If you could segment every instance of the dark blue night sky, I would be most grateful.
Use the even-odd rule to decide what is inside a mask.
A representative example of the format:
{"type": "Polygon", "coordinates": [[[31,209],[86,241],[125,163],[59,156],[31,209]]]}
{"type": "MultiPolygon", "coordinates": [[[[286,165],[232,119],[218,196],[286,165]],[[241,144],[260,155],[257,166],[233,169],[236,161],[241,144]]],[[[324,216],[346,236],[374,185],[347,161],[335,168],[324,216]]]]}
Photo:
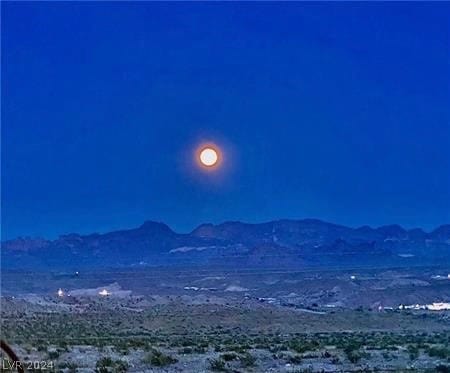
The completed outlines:
{"type": "Polygon", "coordinates": [[[409,227],[422,226],[425,230],[450,221],[450,132],[449,3],[208,3],[2,2],[2,191],[3,239],[21,235],[55,237],[61,233],[102,231],[137,226],[145,220],[164,221],[177,231],[189,231],[200,223],[233,220],[259,222],[273,219],[312,217],[353,226],[397,223],[409,227]],[[201,171],[192,160],[194,149],[203,141],[215,141],[224,153],[223,167],[214,172],[201,171]]]}

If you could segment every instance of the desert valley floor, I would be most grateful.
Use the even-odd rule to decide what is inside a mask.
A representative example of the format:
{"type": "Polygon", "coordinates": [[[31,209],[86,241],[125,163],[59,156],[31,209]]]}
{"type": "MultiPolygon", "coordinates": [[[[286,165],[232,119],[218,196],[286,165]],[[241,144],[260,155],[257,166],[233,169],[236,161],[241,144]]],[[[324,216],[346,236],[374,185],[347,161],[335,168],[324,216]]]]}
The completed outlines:
{"type": "MultiPolygon", "coordinates": [[[[1,320],[2,338],[8,341],[30,371],[85,372],[298,372],[353,372],[366,371],[389,372],[445,372],[449,370],[450,348],[450,287],[449,268],[422,268],[286,271],[273,269],[236,271],[216,269],[171,269],[147,267],[96,272],[58,273],[2,272],[1,320]]],[[[9,371],[2,355],[2,371],[9,371]]]]}

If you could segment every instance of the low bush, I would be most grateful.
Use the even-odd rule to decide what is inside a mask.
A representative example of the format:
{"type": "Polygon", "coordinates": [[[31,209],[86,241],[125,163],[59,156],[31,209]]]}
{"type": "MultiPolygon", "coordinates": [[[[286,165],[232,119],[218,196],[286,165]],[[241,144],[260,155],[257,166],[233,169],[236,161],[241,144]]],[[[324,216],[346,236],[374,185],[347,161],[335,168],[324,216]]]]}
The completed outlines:
{"type": "Polygon", "coordinates": [[[227,371],[225,361],[220,358],[216,358],[218,359],[214,359],[210,360],[209,365],[210,370],[215,371],[227,371]]]}
{"type": "Polygon", "coordinates": [[[143,360],[145,364],[146,363],[155,366],[161,367],[170,365],[175,363],[179,360],[169,355],[165,354],[158,350],[154,349],[146,355],[143,360]]]}

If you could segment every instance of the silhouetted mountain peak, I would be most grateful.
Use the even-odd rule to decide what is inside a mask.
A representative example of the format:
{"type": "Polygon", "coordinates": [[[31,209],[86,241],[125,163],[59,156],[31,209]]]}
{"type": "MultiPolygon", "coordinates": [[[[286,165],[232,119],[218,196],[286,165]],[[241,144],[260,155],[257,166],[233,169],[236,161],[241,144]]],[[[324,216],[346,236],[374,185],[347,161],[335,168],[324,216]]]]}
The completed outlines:
{"type": "Polygon", "coordinates": [[[382,226],[376,229],[379,232],[387,236],[392,237],[405,236],[407,232],[404,228],[399,225],[395,224],[391,225],[388,225],[382,226]]]}
{"type": "Polygon", "coordinates": [[[164,233],[175,234],[175,232],[167,225],[165,223],[152,221],[148,220],[149,221],[145,221],[138,229],[141,231],[144,231],[154,233],[164,233]]]}
{"type": "Polygon", "coordinates": [[[361,226],[357,228],[356,227],[356,231],[363,233],[367,233],[375,231],[374,230],[373,228],[367,225],[362,225],[364,226],[361,226]]]}
{"type": "Polygon", "coordinates": [[[64,235],[53,241],[41,239],[22,238],[2,243],[2,260],[6,259],[7,267],[20,268],[27,262],[30,267],[40,263],[48,267],[71,265],[77,267],[125,266],[143,262],[155,265],[167,265],[177,263],[177,260],[187,260],[191,263],[208,263],[227,258],[243,263],[262,263],[273,265],[280,263],[315,263],[319,265],[324,261],[330,263],[343,260],[357,263],[370,257],[374,260],[391,260],[396,263],[402,257],[396,254],[414,253],[413,258],[423,254],[440,262],[450,256],[450,225],[444,225],[427,234],[420,229],[415,229],[407,231],[398,225],[388,225],[374,229],[366,226],[355,229],[314,219],[293,220],[284,219],[256,224],[230,221],[219,224],[202,224],[188,234],[180,234],[173,231],[164,222],[146,221],[138,228],[86,235],[72,234],[64,235]],[[254,259],[268,256],[263,261],[254,259]],[[317,256],[318,252],[326,256],[317,256]]]}
{"type": "Polygon", "coordinates": [[[213,236],[216,230],[216,226],[214,224],[210,223],[206,223],[200,225],[193,230],[190,234],[197,237],[208,237],[213,236]]]}
{"type": "Polygon", "coordinates": [[[447,225],[442,225],[437,228],[430,233],[429,236],[434,239],[446,240],[450,240],[450,224],[445,224],[447,225]]]}

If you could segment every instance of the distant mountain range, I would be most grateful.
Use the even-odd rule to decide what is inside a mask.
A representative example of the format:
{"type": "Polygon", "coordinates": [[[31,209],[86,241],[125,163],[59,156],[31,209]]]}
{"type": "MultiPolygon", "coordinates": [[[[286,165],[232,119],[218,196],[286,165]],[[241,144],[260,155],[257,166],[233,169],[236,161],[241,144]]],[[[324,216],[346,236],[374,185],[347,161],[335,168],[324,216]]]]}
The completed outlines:
{"type": "Polygon", "coordinates": [[[163,223],[148,221],[134,229],[115,231],[103,234],[96,233],[87,235],[71,234],[61,236],[55,240],[20,238],[2,242],[1,249],[2,269],[45,270],[68,270],[141,266],[187,266],[198,265],[223,266],[233,268],[276,267],[292,267],[296,268],[342,266],[398,266],[424,264],[436,265],[448,263],[450,259],[450,225],[443,225],[428,233],[419,228],[407,230],[398,225],[391,225],[374,228],[367,226],[352,228],[313,219],[297,220],[280,220],[257,224],[237,222],[226,222],[218,225],[208,224],[201,225],[188,234],[179,234],[163,223]]]}

